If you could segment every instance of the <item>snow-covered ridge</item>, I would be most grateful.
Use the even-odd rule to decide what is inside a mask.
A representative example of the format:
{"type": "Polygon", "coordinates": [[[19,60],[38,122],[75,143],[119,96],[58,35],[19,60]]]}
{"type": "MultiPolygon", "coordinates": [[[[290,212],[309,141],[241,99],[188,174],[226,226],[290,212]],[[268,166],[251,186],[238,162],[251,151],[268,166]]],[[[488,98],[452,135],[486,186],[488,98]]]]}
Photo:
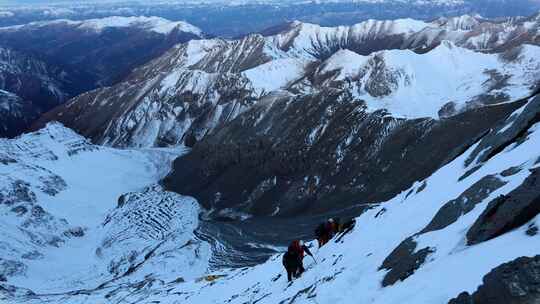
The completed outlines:
{"type": "Polygon", "coordinates": [[[529,95],[531,84],[539,79],[540,59],[540,47],[525,44],[520,52],[519,58],[514,62],[506,62],[497,55],[481,53],[459,47],[449,41],[444,41],[441,45],[423,55],[407,50],[391,50],[378,52],[369,56],[362,56],[347,50],[339,51],[323,63],[318,73],[323,74],[337,72],[332,80],[345,81],[352,84],[352,92],[362,99],[366,100],[368,107],[374,110],[387,108],[393,115],[411,118],[418,117],[439,117],[439,110],[450,101],[457,112],[463,107],[473,105],[475,98],[483,94],[505,94],[510,101],[529,95]],[[496,88],[500,83],[499,75],[506,77],[504,88],[496,88]],[[370,86],[377,75],[377,90],[370,86]]]}
{"type": "Polygon", "coordinates": [[[375,42],[387,48],[402,48],[418,49],[432,47],[444,40],[449,40],[460,46],[482,51],[492,51],[511,42],[527,42],[537,44],[535,37],[539,36],[540,26],[537,20],[530,20],[526,18],[509,18],[505,20],[489,20],[477,15],[463,15],[452,17],[443,17],[430,22],[411,19],[381,20],[369,20],[356,24],[348,26],[325,27],[313,24],[296,21],[291,23],[289,29],[272,37],[273,42],[281,48],[298,55],[319,56],[323,53],[336,51],[336,48],[354,48],[361,51],[365,55],[372,50],[370,44],[375,42]],[[361,45],[367,42],[367,46],[361,45]]]}
{"type": "Polygon", "coordinates": [[[134,27],[153,32],[163,34],[169,34],[174,30],[178,30],[182,32],[191,33],[198,36],[204,35],[200,29],[186,22],[180,21],[172,21],[159,17],[149,17],[141,16],[133,17],[113,16],[103,18],[83,20],[84,21],[77,21],[66,19],[60,19],[52,21],[33,22],[25,25],[12,26],[0,28],[0,30],[8,30],[29,28],[36,27],[41,27],[58,24],[65,24],[85,30],[89,30],[99,32],[107,28],[119,28],[134,27]]]}
{"type": "Polygon", "coordinates": [[[356,41],[359,42],[380,37],[385,37],[390,38],[394,35],[403,35],[406,37],[418,32],[429,26],[427,22],[411,19],[398,19],[396,20],[369,20],[350,26],[324,27],[319,25],[295,21],[291,23],[290,29],[274,36],[270,38],[274,44],[283,49],[287,49],[289,53],[293,53],[298,56],[312,56],[323,50],[327,49],[331,50],[332,46],[356,41]]]}

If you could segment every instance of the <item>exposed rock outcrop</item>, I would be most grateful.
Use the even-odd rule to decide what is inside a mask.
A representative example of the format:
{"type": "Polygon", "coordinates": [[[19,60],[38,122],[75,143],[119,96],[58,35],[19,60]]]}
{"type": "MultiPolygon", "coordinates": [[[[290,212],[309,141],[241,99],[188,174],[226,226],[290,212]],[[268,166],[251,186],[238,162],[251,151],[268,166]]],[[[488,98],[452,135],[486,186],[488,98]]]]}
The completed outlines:
{"type": "Polygon", "coordinates": [[[501,196],[490,202],[488,206],[467,233],[468,244],[473,245],[491,239],[520,226],[528,222],[540,213],[540,169],[533,169],[529,177],[523,183],[523,184],[508,194],[501,196]]]}
{"type": "Polygon", "coordinates": [[[385,287],[393,284],[398,281],[402,281],[413,275],[416,270],[425,262],[427,257],[437,249],[428,247],[417,250],[417,244],[412,237],[410,237],[403,241],[399,246],[395,248],[385,260],[379,269],[390,270],[386,274],[382,282],[382,286],[385,287]]]}
{"type": "Polygon", "coordinates": [[[539,303],[540,295],[540,255],[533,257],[522,257],[510,262],[504,264],[494,269],[483,278],[483,283],[472,295],[466,292],[462,293],[456,298],[449,301],[449,304],[534,304],[539,303]]]}
{"type": "Polygon", "coordinates": [[[445,204],[438,212],[433,219],[420,233],[426,233],[431,231],[443,229],[457,220],[461,216],[473,210],[473,208],[487,198],[492,192],[506,184],[506,183],[496,176],[489,175],[483,178],[473,185],[457,198],[445,204]]]}

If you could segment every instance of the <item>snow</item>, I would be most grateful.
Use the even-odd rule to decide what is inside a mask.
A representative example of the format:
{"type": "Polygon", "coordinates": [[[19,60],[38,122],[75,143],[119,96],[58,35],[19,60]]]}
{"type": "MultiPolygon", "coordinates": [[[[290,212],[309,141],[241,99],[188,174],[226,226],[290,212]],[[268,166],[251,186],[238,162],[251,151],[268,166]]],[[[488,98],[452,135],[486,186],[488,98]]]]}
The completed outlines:
{"type": "Polygon", "coordinates": [[[12,213],[0,211],[0,221],[4,230],[2,234],[3,247],[0,251],[5,258],[17,259],[16,252],[33,248],[44,256],[37,260],[23,260],[27,268],[24,274],[10,278],[10,283],[30,288],[36,292],[57,292],[85,288],[92,288],[114,277],[109,268],[116,263],[125,268],[126,254],[141,253],[134,257],[137,262],[148,248],[160,245],[158,252],[175,251],[168,258],[146,261],[139,273],[129,279],[143,279],[144,275],[158,270],[164,279],[173,280],[180,276],[188,277],[203,274],[208,267],[209,247],[205,244],[197,244],[198,258],[189,253],[196,247],[191,245],[182,250],[178,248],[193,238],[193,231],[198,225],[199,206],[194,199],[162,191],[159,187],[145,188],[156,183],[167,173],[174,158],[185,152],[182,148],[161,148],[130,150],[119,150],[111,148],[93,146],[80,136],[58,124],[49,124],[46,129],[11,140],[0,140],[1,152],[18,161],[0,167],[0,175],[14,180],[21,180],[29,184],[36,195],[36,202],[46,213],[51,215],[50,219],[35,227],[33,233],[61,233],[69,227],[81,227],[85,236],[65,239],[58,247],[29,245],[19,247],[27,242],[28,236],[18,231],[18,225],[12,213]],[[165,222],[163,230],[156,235],[148,234],[156,229],[136,221],[138,214],[144,214],[143,218],[160,217],[164,210],[176,215],[165,222]],[[55,196],[43,191],[43,183],[55,175],[65,182],[65,186],[55,196]],[[129,206],[122,208],[118,204],[118,198],[125,193],[131,193],[128,197],[134,197],[129,206]],[[159,213],[151,208],[160,208],[159,213]]]}
{"type": "Polygon", "coordinates": [[[161,34],[168,34],[177,28],[179,31],[188,32],[201,36],[203,31],[194,26],[182,21],[174,22],[168,20],[160,17],[146,17],[142,16],[132,17],[124,17],[115,16],[97,19],[84,20],[78,27],[100,31],[108,27],[138,27],[161,34]]]}
{"type": "Polygon", "coordinates": [[[501,91],[509,95],[510,100],[518,99],[528,95],[530,90],[530,83],[539,78],[538,71],[540,67],[540,47],[529,45],[524,46],[518,61],[508,63],[504,62],[495,54],[485,54],[459,47],[448,41],[444,41],[441,45],[425,54],[418,54],[408,50],[393,50],[383,51],[367,56],[362,56],[347,50],[338,51],[323,64],[322,73],[338,70],[340,71],[334,80],[343,80],[349,78],[360,77],[359,81],[355,83],[357,87],[354,92],[361,99],[366,100],[370,112],[386,108],[393,116],[410,118],[427,117],[438,118],[438,112],[445,104],[451,101],[456,103],[458,110],[476,97],[486,92],[485,83],[489,83],[491,70],[504,75],[509,75],[508,85],[501,91]],[[371,80],[372,74],[381,72],[383,69],[387,74],[383,83],[390,87],[391,93],[384,96],[373,96],[367,91],[366,84],[371,80]],[[383,60],[384,66],[373,66],[372,61],[375,57],[383,60]]]}
{"type": "Polygon", "coordinates": [[[321,70],[321,74],[327,73],[332,71],[339,70],[339,74],[336,78],[336,80],[343,80],[348,77],[353,77],[359,74],[359,66],[363,65],[367,62],[368,58],[367,56],[362,56],[352,51],[346,49],[342,49],[335,53],[328,59],[324,63],[323,67],[321,70]]]}
{"type": "Polygon", "coordinates": [[[319,49],[325,49],[335,41],[345,41],[354,38],[359,41],[371,36],[384,35],[404,34],[406,36],[420,31],[430,25],[422,21],[411,19],[406,19],[388,20],[384,21],[372,19],[350,26],[324,27],[314,24],[298,22],[298,21],[292,23],[292,30],[270,37],[273,43],[282,49],[292,41],[292,45],[287,53],[296,57],[300,57],[312,59],[319,49]]]}
{"type": "Polygon", "coordinates": [[[441,18],[434,24],[436,27],[436,23],[442,24],[445,28],[451,31],[465,31],[473,29],[473,27],[481,23],[476,19],[478,18],[468,15],[462,15],[462,16],[447,18],[441,18]]]}
{"type": "MultiPolygon", "coordinates": [[[[155,149],[121,150],[94,146],[72,132],[58,125],[49,125],[45,130],[16,139],[0,141],[1,152],[16,158],[18,162],[0,166],[0,177],[7,176],[28,181],[38,195],[38,203],[52,215],[64,218],[71,225],[80,225],[85,227],[85,237],[68,240],[58,248],[42,248],[43,260],[26,261],[26,276],[9,277],[9,284],[27,287],[39,292],[63,292],[81,288],[93,288],[111,277],[108,265],[116,265],[124,273],[130,264],[123,261],[131,253],[155,248],[157,253],[147,261],[136,255],[135,260],[144,264],[128,278],[120,277],[112,286],[79,294],[44,295],[25,299],[29,302],[99,303],[109,301],[177,303],[253,303],[268,304],[293,302],[298,303],[445,303],[463,291],[473,292],[482,282],[482,277],[492,269],[517,257],[538,255],[540,238],[527,236],[525,232],[529,223],[495,238],[472,246],[466,246],[466,233],[491,200],[516,188],[528,177],[540,156],[540,123],[533,125],[520,145],[512,145],[483,163],[479,169],[465,178],[460,178],[470,169],[464,164],[479,144],[472,145],[466,152],[436,171],[429,177],[385,202],[377,204],[356,219],[356,228],[339,243],[332,241],[319,250],[310,242],[317,262],[305,258],[306,273],[288,285],[279,253],[258,266],[236,269],[217,269],[209,272],[207,261],[210,257],[208,244],[200,242],[194,247],[182,248],[196,242],[191,233],[198,224],[199,207],[194,199],[163,191],[153,184],[166,173],[172,159],[183,152],[176,149],[155,149]],[[430,247],[436,249],[413,274],[405,280],[383,288],[380,283],[387,271],[378,269],[386,257],[405,239],[418,233],[429,223],[444,204],[456,198],[484,177],[492,174],[506,183],[446,228],[414,236],[418,248],[430,247]],[[56,174],[65,180],[66,188],[53,197],[37,190],[42,182],[37,174],[56,174]],[[512,166],[521,170],[514,175],[500,174],[512,166]],[[157,229],[151,220],[138,222],[137,218],[157,220],[164,228],[157,229]],[[116,198],[125,192],[131,192],[122,201],[116,198]],[[183,281],[174,281],[182,276],[183,281]],[[96,208],[86,208],[90,204],[96,208]]],[[[14,224],[13,217],[0,212],[0,224],[9,228],[2,231],[3,240],[24,240],[14,224]]],[[[248,247],[284,248],[248,243],[248,247]]],[[[522,114],[524,107],[511,114],[510,120],[522,114]]],[[[315,129],[312,137],[323,133],[325,129],[315,129]]],[[[245,216],[225,209],[229,216],[245,216]]],[[[441,55],[450,50],[441,49],[434,52],[441,55]]],[[[538,216],[529,222],[539,222],[538,216]]]]}
{"type": "Polygon", "coordinates": [[[243,72],[243,73],[250,81],[255,90],[261,93],[274,91],[285,88],[287,84],[299,78],[303,75],[307,61],[290,58],[284,59],[276,59],[243,72]]]}
{"type": "Polygon", "coordinates": [[[533,29],[538,26],[538,22],[528,21],[530,22],[525,22],[524,24],[524,28],[529,30],[533,29]]]}
{"type": "Polygon", "coordinates": [[[507,123],[505,126],[498,131],[499,134],[503,133],[509,129],[514,125],[515,120],[525,109],[527,105],[527,104],[524,105],[516,110],[506,119],[507,123]]]}
{"type": "Polygon", "coordinates": [[[41,27],[58,24],[64,24],[76,27],[82,29],[100,32],[107,28],[113,27],[114,28],[133,27],[140,28],[144,30],[166,35],[177,29],[180,31],[193,34],[199,36],[203,35],[202,31],[198,28],[186,22],[180,21],[175,22],[159,17],[147,17],[143,16],[131,17],[113,16],[103,18],[89,19],[81,21],[75,21],[67,19],[61,19],[50,21],[33,22],[23,25],[19,25],[0,28],[0,30],[8,30],[37,27],[41,27]]]}

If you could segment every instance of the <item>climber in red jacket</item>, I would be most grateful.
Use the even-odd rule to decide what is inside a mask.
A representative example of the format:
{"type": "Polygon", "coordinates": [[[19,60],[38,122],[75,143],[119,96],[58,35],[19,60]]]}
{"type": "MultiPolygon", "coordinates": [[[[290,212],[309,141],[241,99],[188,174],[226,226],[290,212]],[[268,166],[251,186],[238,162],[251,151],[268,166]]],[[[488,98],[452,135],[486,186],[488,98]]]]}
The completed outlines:
{"type": "Polygon", "coordinates": [[[287,273],[289,283],[293,277],[296,278],[300,276],[305,270],[303,266],[303,259],[305,254],[313,256],[308,247],[300,240],[295,240],[289,245],[288,250],[284,255],[282,261],[287,273]]]}

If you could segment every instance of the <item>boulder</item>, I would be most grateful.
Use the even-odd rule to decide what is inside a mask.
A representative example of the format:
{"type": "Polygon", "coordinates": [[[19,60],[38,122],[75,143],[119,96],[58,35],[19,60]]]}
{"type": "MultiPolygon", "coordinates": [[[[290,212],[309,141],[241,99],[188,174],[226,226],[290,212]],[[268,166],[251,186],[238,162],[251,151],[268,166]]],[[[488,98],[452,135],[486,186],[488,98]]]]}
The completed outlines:
{"type": "Polygon", "coordinates": [[[446,203],[437,213],[432,220],[421,232],[422,233],[443,229],[458,220],[459,217],[473,210],[475,206],[483,201],[494,191],[505,185],[506,183],[494,175],[489,175],[484,177],[474,184],[460,195],[459,197],[446,203]]]}
{"type": "Polygon", "coordinates": [[[379,270],[385,269],[390,271],[385,276],[382,282],[382,286],[384,287],[392,285],[398,281],[402,281],[413,275],[416,270],[424,263],[429,254],[434,253],[435,248],[426,247],[420,250],[416,250],[417,244],[411,236],[402,242],[398,247],[396,247],[384,261],[379,270]]]}
{"type": "Polygon", "coordinates": [[[521,257],[515,260],[501,265],[497,267],[484,276],[482,285],[471,295],[466,292],[462,293],[456,298],[450,300],[448,304],[536,304],[540,303],[540,255],[533,257],[521,257]]]}
{"type": "Polygon", "coordinates": [[[532,170],[530,176],[518,187],[507,195],[502,195],[490,202],[485,210],[479,217],[467,233],[468,244],[473,245],[496,237],[525,224],[537,216],[540,212],[540,167],[532,170]]]}

